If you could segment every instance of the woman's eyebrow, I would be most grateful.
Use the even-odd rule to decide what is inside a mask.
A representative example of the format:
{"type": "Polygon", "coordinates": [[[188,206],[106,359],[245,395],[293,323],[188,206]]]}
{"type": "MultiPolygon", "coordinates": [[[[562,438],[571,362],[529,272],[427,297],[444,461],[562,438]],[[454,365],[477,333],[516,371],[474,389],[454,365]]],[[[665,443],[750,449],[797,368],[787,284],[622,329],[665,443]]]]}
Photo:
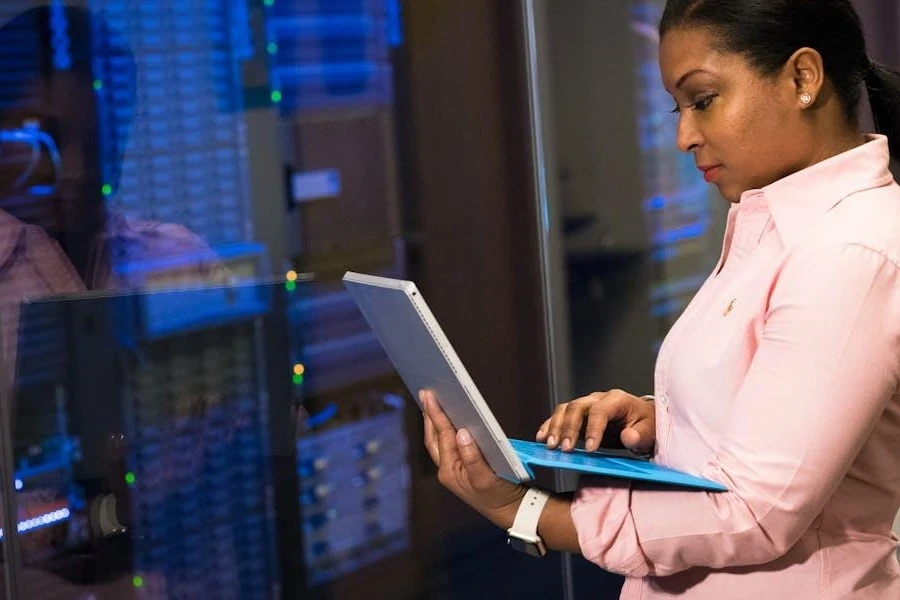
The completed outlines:
{"type": "Polygon", "coordinates": [[[702,73],[711,73],[704,69],[695,69],[685,74],[680,78],[676,84],[676,89],[680,89],[688,79],[695,75],[702,73]]]}

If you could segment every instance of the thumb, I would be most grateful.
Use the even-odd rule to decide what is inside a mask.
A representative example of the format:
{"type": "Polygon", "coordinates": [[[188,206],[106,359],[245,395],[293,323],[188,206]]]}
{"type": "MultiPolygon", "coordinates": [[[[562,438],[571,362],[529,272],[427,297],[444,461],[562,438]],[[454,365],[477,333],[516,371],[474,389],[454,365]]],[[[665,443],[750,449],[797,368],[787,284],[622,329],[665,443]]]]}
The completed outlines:
{"type": "Polygon", "coordinates": [[[482,454],[469,433],[466,429],[460,429],[457,433],[457,441],[460,458],[469,476],[470,481],[475,489],[484,488],[493,481],[495,475],[485,460],[482,454]]]}
{"type": "Polygon", "coordinates": [[[626,428],[621,432],[621,441],[626,448],[634,452],[643,454],[652,452],[655,440],[655,431],[653,424],[650,420],[644,420],[637,423],[632,427],[626,428]]]}

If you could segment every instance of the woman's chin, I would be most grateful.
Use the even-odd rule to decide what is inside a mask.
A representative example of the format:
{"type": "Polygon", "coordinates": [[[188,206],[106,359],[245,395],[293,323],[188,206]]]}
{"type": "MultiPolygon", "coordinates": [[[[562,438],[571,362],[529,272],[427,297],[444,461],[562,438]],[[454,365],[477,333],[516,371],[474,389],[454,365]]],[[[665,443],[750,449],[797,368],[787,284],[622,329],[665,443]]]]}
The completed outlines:
{"type": "Polygon", "coordinates": [[[723,183],[716,183],[715,186],[718,190],[721,196],[730,204],[736,204],[740,202],[742,194],[743,193],[733,186],[729,186],[723,183]]]}

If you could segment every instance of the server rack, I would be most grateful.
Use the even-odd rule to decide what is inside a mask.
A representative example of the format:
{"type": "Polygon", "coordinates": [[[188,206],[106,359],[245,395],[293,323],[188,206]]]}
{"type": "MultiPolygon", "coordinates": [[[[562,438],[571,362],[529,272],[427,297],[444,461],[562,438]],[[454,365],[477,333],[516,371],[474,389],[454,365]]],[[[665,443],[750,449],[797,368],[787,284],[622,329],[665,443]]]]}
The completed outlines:
{"type": "MultiPolygon", "coordinates": [[[[117,363],[116,330],[108,329],[103,339],[72,330],[73,316],[44,304],[29,315],[19,354],[20,376],[16,391],[19,413],[17,472],[22,534],[45,530],[57,549],[28,557],[26,571],[45,570],[61,577],[25,577],[25,593],[47,598],[64,597],[66,584],[85,586],[127,573],[134,593],[160,592],[154,585],[188,597],[215,590],[217,597],[278,597],[278,574],[271,509],[272,484],[267,466],[269,437],[266,368],[257,358],[264,338],[254,324],[197,332],[177,325],[148,343],[140,361],[117,363]],[[176,474],[161,489],[151,485],[164,457],[190,455],[197,444],[206,446],[193,480],[186,480],[178,465],[164,465],[176,474]],[[120,457],[121,481],[114,482],[102,467],[111,459],[107,436],[114,433],[129,441],[128,451],[120,457]],[[109,498],[117,498],[120,512],[126,504],[128,526],[119,531],[115,509],[97,531],[96,514],[110,511],[109,498]],[[86,418],[80,404],[95,396],[107,412],[86,418]],[[73,548],[83,552],[86,543],[96,554],[88,561],[69,561],[73,548]]],[[[72,13],[59,1],[16,21],[21,32],[2,53],[15,95],[3,101],[25,107],[26,79],[70,69],[76,52],[90,52],[98,114],[97,167],[102,177],[99,191],[112,211],[127,219],[172,224],[201,247],[212,246],[224,271],[251,279],[265,273],[265,247],[252,243],[241,66],[249,51],[249,23],[239,1],[152,2],[90,0],[90,31],[67,20],[72,13]],[[24,76],[7,67],[18,64],[24,76]]],[[[184,255],[146,257],[127,248],[113,248],[111,268],[141,287],[185,284],[184,255]]],[[[14,199],[17,216],[28,218],[27,205],[55,190],[31,187],[14,199]]],[[[4,3],[2,17],[18,18],[33,2],[4,3]]],[[[86,322],[101,324],[105,315],[97,313],[86,322]]]]}
{"type": "Polygon", "coordinates": [[[407,395],[392,366],[339,280],[347,269],[403,278],[406,272],[401,226],[394,118],[394,48],[403,41],[398,1],[392,0],[291,0],[267,2],[265,44],[270,56],[271,97],[279,109],[286,153],[292,269],[285,282],[293,292],[289,310],[293,343],[294,381],[308,417],[302,424],[296,447],[305,583],[311,593],[324,593],[340,578],[410,549],[409,514],[410,486],[405,423],[407,395]],[[314,280],[295,284],[298,273],[314,273],[314,280]]]}

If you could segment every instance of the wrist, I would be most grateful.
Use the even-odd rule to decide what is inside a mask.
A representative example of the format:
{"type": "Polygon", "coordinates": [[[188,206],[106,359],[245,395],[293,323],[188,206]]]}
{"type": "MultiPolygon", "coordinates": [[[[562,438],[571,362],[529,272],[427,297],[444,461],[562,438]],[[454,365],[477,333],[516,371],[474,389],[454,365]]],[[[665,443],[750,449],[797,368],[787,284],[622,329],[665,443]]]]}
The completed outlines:
{"type": "Polygon", "coordinates": [[[517,485],[514,495],[513,500],[502,506],[487,511],[485,515],[492,523],[504,530],[508,530],[512,526],[521,503],[529,488],[523,485],[517,485]]]}
{"type": "Polygon", "coordinates": [[[507,543],[514,549],[535,557],[544,557],[547,553],[547,544],[538,531],[544,510],[553,496],[548,492],[535,487],[528,489],[524,497],[520,502],[512,525],[507,530],[507,543]]]}

